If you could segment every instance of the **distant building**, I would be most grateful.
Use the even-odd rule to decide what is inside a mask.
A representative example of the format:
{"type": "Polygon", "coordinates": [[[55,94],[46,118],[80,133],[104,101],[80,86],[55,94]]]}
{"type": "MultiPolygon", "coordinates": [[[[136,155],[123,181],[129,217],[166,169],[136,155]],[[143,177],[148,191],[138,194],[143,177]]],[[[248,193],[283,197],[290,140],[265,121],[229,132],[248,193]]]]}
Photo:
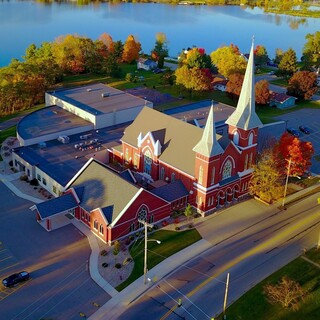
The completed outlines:
{"type": "Polygon", "coordinates": [[[137,69],[142,69],[148,71],[153,70],[157,68],[157,63],[154,61],[150,59],[143,58],[139,58],[137,62],[137,69]]]}
{"type": "Polygon", "coordinates": [[[270,96],[270,100],[269,105],[272,107],[276,107],[280,109],[284,109],[292,107],[295,105],[296,98],[292,96],[287,95],[283,93],[272,92],[270,96]]]}

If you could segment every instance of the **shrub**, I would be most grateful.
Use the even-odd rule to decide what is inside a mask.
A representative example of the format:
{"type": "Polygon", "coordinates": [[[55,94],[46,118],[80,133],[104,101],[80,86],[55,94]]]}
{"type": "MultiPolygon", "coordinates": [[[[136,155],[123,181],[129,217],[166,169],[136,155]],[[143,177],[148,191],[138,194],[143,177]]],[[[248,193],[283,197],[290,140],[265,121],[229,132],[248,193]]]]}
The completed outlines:
{"type": "Polygon", "coordinates": [[[103,264],[102,262],[102,267],[104,268],[108,267],[108,263],[104,262],[103,264]]]}
{"type": "Polygon", "coordinates": [[[123,264],[124,266],[128,264],[132,261],[132,258],[128,257],[123,261],[123,264]]]}
{"type": "Polygon", "coordinates": [[[159,226],[158,225],[154,225],[153,228],[154,230],[158,230],[159,226]]]}
{"type": "Polygon", "coordinates": [[[117,239],[114,243],[114,247],[113,252],[114,255],[118,255],[120,250],[120,243],[117,239]]]}
{"type": "Polygon", "coordinates": [[[175,227],[175,230],[178,231],[180,230],[180,227],[175,227]]]}
{"type": "Polygon", "coordinates": [[[20,176],[20,180],[23,181],[28,181],[28,176],[24,174],[25,175],[20,176]]]}
{"type": "Polygon", "coordinates": [[[9,162],[9,166],[12,167],[13,165],[13,161],[11,159],[9,162]]]}
{"type": "Polygon", "coordinates": [[[115,266],[115,268],[119,269],[123,266],[119,263],[116,263],[115,266]]]}
{"type": "Polygon", "coordinates": [[[34,178],[34,180],[33,178],[30,182],[30,185],[34,186],[38,186],[39,185],[38,180],[34,178]]]}
{"type": "Polygon", "coordinates": [[[125,80],[129,82],[133,82],[135,77],[132,73],[127,73],[125,77],[125,80]]]}
{"type": "Polygon", "coordinates": [[[108,252],[105,250],[101,250],[100,255],[102,256],[106,256],[108,252]]]}

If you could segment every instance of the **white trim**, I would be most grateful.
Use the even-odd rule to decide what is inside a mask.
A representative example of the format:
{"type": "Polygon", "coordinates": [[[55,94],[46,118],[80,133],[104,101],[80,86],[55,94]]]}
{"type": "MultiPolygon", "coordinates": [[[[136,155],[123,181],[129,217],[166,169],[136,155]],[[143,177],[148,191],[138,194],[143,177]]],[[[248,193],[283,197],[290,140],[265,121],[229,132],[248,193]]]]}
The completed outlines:
{"type": "Polygon", "coordinates": [[[72,194],[75,198],[78,205],[79,205],[80,201],[80,199],[78,197],[76,192],[74,188],[73,187],[68,190],[71,190],[72,194]]]}
{"type": "Polygon", "coordinates": [[[252,173],[254,170],[253,168],[250,168],[241,172],[238,172],[239,177],[242,177],[252,173]]]}
{"type": "Polygon", "coordinates": [[[90,158],[74,176],[70,181],[66,184],[65,189],[68,189],[71,184],[78,178],[91,163],[92,161],[96,161],[95,160],[94,158],[90,158]]]}
{"type": "Polygon", "coordinates": [[[256,147],[257,145],[257,143],[253,144],[252,144],[246,147],[242,147],[238,146],[239,149],[241,149],[241,151],[249,149],[253,147],[256,147]]]}
{"type": "Polygon", "coordinates": [[[118,215],[116,219],[109,225],[112,227],[114,227],[117,222],[123,215],[126,211],[134,202],[143,191],[145,189],[141,188],[138,191],[131,199],[118,215]]]}
{"type": "Polygon", "coordinates": [[[214,189],[219,187],[221,185],[218,183],[207,188],[194,182],[194,184],[193,184],[195,188],[200,190],[204,192],[210,191],[214,189]]]}

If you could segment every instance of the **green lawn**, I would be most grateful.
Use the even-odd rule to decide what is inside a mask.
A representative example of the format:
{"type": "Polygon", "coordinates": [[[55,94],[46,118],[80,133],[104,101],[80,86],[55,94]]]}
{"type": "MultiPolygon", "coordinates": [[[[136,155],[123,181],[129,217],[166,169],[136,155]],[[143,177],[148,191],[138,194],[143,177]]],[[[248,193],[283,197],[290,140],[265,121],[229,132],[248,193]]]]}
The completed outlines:
{"type": "MultiPolygon", "coordinates": [[[[298,320],[302,319],[309,320],[316,320],[320,319],[320,269],[308,262],[304,260],[300,257],[273,274],[250,290],[228,308],[226,312],[227,316],[227,319],[240,320],[298,320]],[[297,311],[292,311],[284,309],[279,305],[272,305],[267,301],[263,291],[264,285],[268,283],[276,283],[285,275],[289,277],[289,278],[299,282],[303,287],[303,288],[308,290],[309,292],[304,302],[300,303],[300,309],[297,311]]],[[[306,254],[311,260],[319,262],[320,260],[320,250],[312,250],[306,254]]],[[[222,314],[217,319],[223,319],[222,314]]]]}
{"type": "Polygon", "coordinates": [[[2,142],[9,137],[15,137],[16,135],[16,126],[13,126],[5,130],[2,130],[0,133],[0,146],[2,142]]]}
{"type": "MultiPolygon", "coordinates": [[[[196,242],[200,240],[201,236],[195,228],[191,230],[181,231],[180,232],[172,231],[160,230],[149,235],[147,239],[156,239],[161,241],[160,245],[155,242],[151,241],[148,242],[148,260],[147,264],[149,270],[170,256],[196,242]]],[[[128,279],[115,288],[119,291],[122,290],[137,279],[143,275],[144,265],[144,241],[143,239],[132,244],[129,250],[132,257],[134,261],[134,267],[132,272],[128,279]]]]}

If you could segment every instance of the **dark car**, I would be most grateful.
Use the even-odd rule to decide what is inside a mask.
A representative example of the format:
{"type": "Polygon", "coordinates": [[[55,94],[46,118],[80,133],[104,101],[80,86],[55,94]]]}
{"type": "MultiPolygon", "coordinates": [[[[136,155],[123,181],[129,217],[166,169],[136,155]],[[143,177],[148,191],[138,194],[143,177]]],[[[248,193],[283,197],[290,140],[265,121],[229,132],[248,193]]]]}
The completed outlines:
{"type": "Polygon", "coordinates": [[[23,282],[29,280],[30,276],[28,272],[24,271],[21,271],[23,272],[13,274],[6,278],[2,280],[2,284],[6,287],[11,287],[21,282],[23,282]]]}
{"type": "Polygon", "coordinates": [[[296,137],[299,137],[300,135],[299,131],[294,128],[288,128],[287,131],[289,133],[296,137]]]}
{"type": "Polygon", "coordinates": [[[304,126],[300,125],[302,126],[299,126],[299,130],[304,133],[306,134],[310,134],[311,132],[311,131],[308,127],[304,126]]]}

